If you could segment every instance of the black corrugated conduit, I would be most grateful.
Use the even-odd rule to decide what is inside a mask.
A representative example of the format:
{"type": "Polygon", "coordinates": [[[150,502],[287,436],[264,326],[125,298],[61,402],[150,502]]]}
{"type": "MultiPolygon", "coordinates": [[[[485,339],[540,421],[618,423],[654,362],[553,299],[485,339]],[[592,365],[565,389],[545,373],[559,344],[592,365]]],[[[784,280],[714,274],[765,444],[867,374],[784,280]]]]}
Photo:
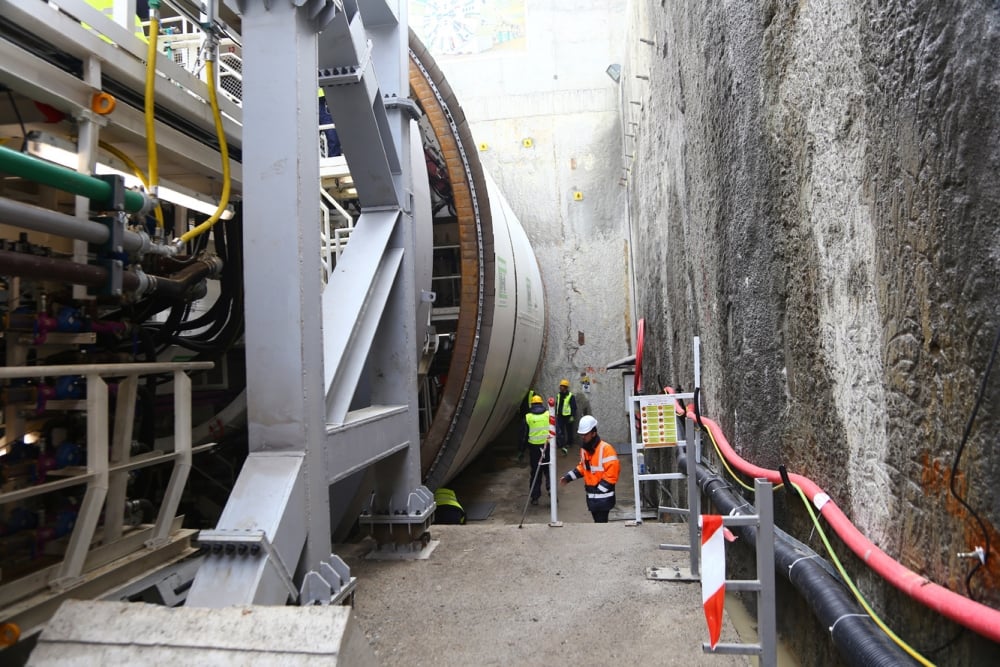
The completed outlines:
{"type": "MultiPolygon", "coordinates": [[[[862,667],[912,665],[915,661],[889,639],[856,601],[832,566],[816,552],[775,526],[775,571],[789,581],[802,596],[821,625],[827,628],[839,653],[846,663],[862,667]]],[[[734,490],[725,479],[703,464],[699,464],[695,466],[697,483],[702,492],[722,514],[747,515],[756,513],[756,509],[734,490]]],[[[752,548],[756,546],[756,531],[750,527],[733,527],[734,531],[752,548]]],[[[686,457],[679,452],[678,464],[681,470],[687,471],[686,457]]]]}

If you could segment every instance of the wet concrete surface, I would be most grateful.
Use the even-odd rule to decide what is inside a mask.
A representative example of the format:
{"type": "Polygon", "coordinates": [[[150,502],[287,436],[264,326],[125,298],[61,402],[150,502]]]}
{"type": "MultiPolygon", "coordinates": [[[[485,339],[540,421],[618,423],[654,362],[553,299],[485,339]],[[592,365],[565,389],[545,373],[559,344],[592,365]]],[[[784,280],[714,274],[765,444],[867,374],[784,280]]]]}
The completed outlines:
{"type": "MultiPolygon", "coordinates": [[[[646,577],[649,567],[686,568],[688,553],[659,549],[659,544],[687,542],[687,525],[649,520],[635,527],[630,458],[622,457],[622,476],[618,485],[618,505],[608,524],[594,524],[585,504],[582,479],[558,490],[558,517],[563,526],[550,527],[550,503],[545,495],[538,506],[529,506],[522,528],[518,528],[528,497],[529,472],[526,464],[517,465],[513,450],[495,450],[480,459],[451,484],[461,503],[496,502],[490,518],[461,525],[436,525],[431,528],[433,551],[425,560],[383,561],[368,558],[374,542],[366,538],[338,546],[337,553],[347,562],[358,581],[354,613],[382,665],[511,665],[751,665],[747,656],[705,655],[701,646],[708,638],[699,582],[656,581],[646,577]]],[[[721,642],[741,641],[727,614],[723,627],[721,642]]],[[[558,475],[573,467],[575,457],[557,457],[558,475]]]]}

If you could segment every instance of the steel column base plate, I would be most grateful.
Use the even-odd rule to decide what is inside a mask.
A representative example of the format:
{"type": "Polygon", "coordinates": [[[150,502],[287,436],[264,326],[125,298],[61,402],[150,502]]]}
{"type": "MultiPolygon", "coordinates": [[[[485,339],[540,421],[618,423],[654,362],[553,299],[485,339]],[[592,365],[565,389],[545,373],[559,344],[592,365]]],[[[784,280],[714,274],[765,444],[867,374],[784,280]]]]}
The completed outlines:
{"type": "Polygon", "coordinates": [[[431,540],[419,550],[395,550],[389,545],[377,548],[368,553],[365,557],[366,560],[387,561],[427,560],[436,547],[440,544],[440,540],[431,540]]]}

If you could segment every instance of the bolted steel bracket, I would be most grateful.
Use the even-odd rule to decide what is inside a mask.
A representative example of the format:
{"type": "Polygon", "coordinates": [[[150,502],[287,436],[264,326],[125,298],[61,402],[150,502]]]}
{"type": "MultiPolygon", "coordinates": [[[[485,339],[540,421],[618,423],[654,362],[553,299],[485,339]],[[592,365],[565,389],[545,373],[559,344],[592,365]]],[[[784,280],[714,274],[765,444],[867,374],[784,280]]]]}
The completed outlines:
{"type": "Polygon", "coordinates": [[[244,531],[234,530],[217,529],[200,531],[196,540],[198,545],[205,548],[210,558],[258,558],[265,557],[287,589],[293,601],[298,601],[299,595],[288,569],[266,536],[265,532],[260,530],[248,530],[244,531]]]}

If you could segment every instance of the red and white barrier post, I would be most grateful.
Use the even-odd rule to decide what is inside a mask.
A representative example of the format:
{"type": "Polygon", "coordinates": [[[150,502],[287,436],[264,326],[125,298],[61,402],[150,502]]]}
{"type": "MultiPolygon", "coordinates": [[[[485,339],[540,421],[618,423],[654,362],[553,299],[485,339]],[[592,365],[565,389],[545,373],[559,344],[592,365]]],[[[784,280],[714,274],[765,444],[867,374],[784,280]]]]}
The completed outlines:
{"type": "Polygon", "coordinates": [[[723,519],[718,515],[699,515],[699,524],[701,528],[702,591],[703,607],[709,631],[711,648],[714,650],[720,639],[724,609],[725,587],[725,556],[723,519]]]}
{"type": "Polygon", "coordinates": [[[549,435],[547,444],[549,452],[549,457],[550,515],[550,526],[557,527],[563,525],[558,520],[557,500],[558,482],[559,477],[556,468],[556,427],[555,400],[552,396],[548,398],[549,418],[549,435]]]}

